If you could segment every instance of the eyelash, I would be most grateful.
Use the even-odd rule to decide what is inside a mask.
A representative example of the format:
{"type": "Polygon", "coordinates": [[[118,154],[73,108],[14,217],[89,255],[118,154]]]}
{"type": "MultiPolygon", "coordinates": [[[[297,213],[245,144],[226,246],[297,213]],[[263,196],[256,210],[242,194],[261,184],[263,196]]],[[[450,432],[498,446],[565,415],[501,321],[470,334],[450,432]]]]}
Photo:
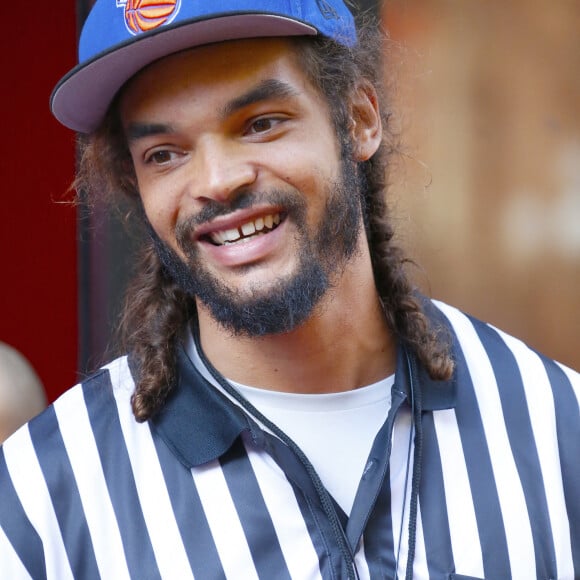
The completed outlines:
{"type": "Polygon", "coordinates": [[[160,149],[162,150],[157,150],[147,155],[144,159],[145,164],[159,165],[163,165],[172,161],[177,154],[177,152],[171,151],[167,149],[160,149]],[[164,155],[168,159],[156,161],[155,158],[160,155],[164,155]]]}
{"type": "Polygon", "coordinates": [[[284,118],[283,117],[269,116],[263,116],[252,120],[249,124],[247,129],[246,134],[257,135],[264,133],[267,133],[276,127],[279,123],[283,122],[284,118]],[[267,123],[268,127],[262,130],[255,131],[256,126],[262,123],[267,123]]]}
{"type": "MultiPolygon", "coordinates": [[[[253,135],[258,135],[268,133],[285,120],[283,117],[269,116],[264,116],[253,119],[249,122],[248,127],[244,134],[253,135]],[[266,122],[267,127],[260,130],[255,130],[257,126],[266,122]]],[[[180,153],[169,149],[159,149],[147,154],[144,158],[144,163],[147,165],[164,165],[169,163],[175,159],[180,153]],[[159,156],[162,156],[166,159],[155,161],[159,156]]]]}

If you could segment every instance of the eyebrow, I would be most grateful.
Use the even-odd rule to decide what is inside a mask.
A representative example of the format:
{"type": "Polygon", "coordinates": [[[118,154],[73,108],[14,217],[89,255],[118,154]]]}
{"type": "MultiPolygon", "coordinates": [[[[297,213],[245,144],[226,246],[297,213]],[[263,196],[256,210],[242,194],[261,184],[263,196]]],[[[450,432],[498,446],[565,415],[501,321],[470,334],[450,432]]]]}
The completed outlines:
{"type": "Polygon", "coordinates": [[[144,123],[134,122],[128,125],[125,131],[126,138],[129,143],[134,142],[140,139],[151,136],[168,133],[172,132],[173,129],[171,125],[163,124],[148,124],[144,123]]]}
{"type": "Polygon", "coordinates": [[[268,79],[261,82],[256,86],[240,96],[233,99],[222,108],[220,112],[220,118],[225,118],[248,106],[270,99],[286,99],[299,95],[298,91],[291,85],[278,79],[268,79]]]}
{"type": "MultiPolygon", "coordinates": [[[[233,114],[250,105],[271,99],[285,99],[293,97],[299,94],[295,88],[286,82],[276,79],[268,79],[263,81],[245,93],[233,99],[222,108],[219,113],[220,118],[224,119],[233,114]]],[[[131,122],[127,127],[125,131],[126,139],[129,144],[147,137],[163,134],[171,133],[175,130],[171,125],[160,123],[149,123],[131,122]]]]}

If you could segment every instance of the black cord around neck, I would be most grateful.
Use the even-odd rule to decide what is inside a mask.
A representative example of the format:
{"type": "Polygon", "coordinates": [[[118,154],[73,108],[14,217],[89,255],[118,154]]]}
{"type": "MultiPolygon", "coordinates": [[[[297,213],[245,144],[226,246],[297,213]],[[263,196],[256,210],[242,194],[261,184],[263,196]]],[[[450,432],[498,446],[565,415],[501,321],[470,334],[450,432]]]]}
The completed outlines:
{"type": "Polygon", "coordinates": [[[414,380],[416,368],[414,363],[407,352],[405,352],[407,361],[409,386],[412,410],[412,423],[414,424],[415,438],[415,444],[413,464],[413,471],[410,504],[409,523],[409,538],[406,573],[405,580],[412,580],[413,576],[413,565],[415,556],[418,506],[418,496],[422,472],[423,431],[422,426],[422,403],[420,385],[416,385],[414,380]]]}
{"type": "Polygon", "coordinates": [[[306,470],[312,481],[324,511],[330,523],[334,535],[346,565],[349,580],[358,580],[359,576],[354,559],[354,556],[349,546],[344,530],[336,513],[329,494],[313,466],[299,446],[274,423],[265,416],[234,388],[213,365],[207,358],[201,347],[198,324],[192,323],[192,332],[195,344],[199,357],[212,376],[225,391],[229,395],[241,405],[245,410],[274,434],[294,452],[306,470]]]}
{"type": "Polygon", "coordinates": [[[414,398],[412,390],[410,395],[411,399],[411,425],[409,431],[409,435],[407,447],[407,453],[403,493],[399,531],[399,539],[395,563],[395,577],[398,578],[398,572],[403,535],[403,531],[405,516],[408,484],[410,472],[410,461],[413,444],[414,428],[414,422],[413,418],[414,408],[414,398]]]}

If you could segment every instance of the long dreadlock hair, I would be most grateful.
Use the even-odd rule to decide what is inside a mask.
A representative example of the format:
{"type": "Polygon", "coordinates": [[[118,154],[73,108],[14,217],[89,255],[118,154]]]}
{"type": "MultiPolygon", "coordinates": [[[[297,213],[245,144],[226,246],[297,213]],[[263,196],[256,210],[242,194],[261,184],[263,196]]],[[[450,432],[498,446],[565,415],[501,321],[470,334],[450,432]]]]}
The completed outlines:
{"type": "MultiPolygon", "coordinates": [[[[423,300],[409,279],[406,267],[409,261],[402,250],[394,241],[394,230],[389,214],[387,199],[391,161],[399,152],[399,139],[392,125],[392,116],[385,98],[382,77],[383,33],[375,23],[367,21],[358,25],[359,41],[355,47],[348,48],[322,36],[293,39],[300,63],[311,83],[327,100],[336,132],[344,150],[348,150],[349,106],[354,90],[362,83],[369,83],[376,89],[379,96],[384,133],[381,145],[372,158],[360,164],[361,173],[366,184],[361,201],[376,284],[388,324],[395,337],[413,351],[433,379],[444,380],[451,376],[453,364],[446,339],[423,312],[423,300]]],[[[167,273],[151,243],[145,243],[135,277],[128,287],[120,324],[120,348],[129,355],[136,384],[132,400],[133,413],[138,421],[145,421],[162,408],[176,378],[176,353],[183,327],[196,315],[195,303],[167,273]]],[[[91,196],[104,195],[114,202],[120,193],[132,202],[138,216],[142,213],[135,174],[118,115],[117,99],[110,108],[105,120],[96,132],[79,139],[79,165],[75,187],[91,196]]]]}

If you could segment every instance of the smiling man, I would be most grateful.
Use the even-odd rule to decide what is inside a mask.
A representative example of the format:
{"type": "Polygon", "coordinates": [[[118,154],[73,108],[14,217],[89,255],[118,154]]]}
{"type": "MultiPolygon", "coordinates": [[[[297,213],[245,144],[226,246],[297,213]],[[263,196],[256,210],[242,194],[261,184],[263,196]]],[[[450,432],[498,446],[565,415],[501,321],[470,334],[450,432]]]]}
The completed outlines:
{"type": "MultiPolygon", "coordinates": [[[[341,158],[341,150],[331,123],[330,109],[312,85],[306,84],[298,56],[289,40],[240,40],[183,52],[151,65],[127,84],[119,103],[120,119],[127,138],[143,208],[157,237],[165,264],[174,274],[180,270],[188,292],[199,299],[198,315],[213,318],[234,332],[252,335],[288,331],[305,321],[332,282],[351,279],[341,275],[348,262],[359,261],[364,251],[369,269],[368,248],[364,248],[360,206],[355,195],[358,188],[356,162],[341,158]]],[[[377,116],[370,103],[366,104],[377,127],[373,127],[374,143],[365,144],[367,159],[377,148],[380,134],[377,116]]]]}
{"type": "Polygon", "coordinates": [[[579,374],[535,353],[519,341],[444,304],[425,299],[407,280],[404,254],[395,245],[386,202],[389,162],[397,147],[380,81],[380,30],[370,22],[356,25],[342,0],[179,0],[163,2],[98,0],[83,27],[79,65],[60,81],[52,97],[52,111],[62,123],[83,134],[77,186],[92,194],[127,197],[148,234],[122,320],[126,353],[68,392],[9,439],[0,451],[0,563],[6,578],[329,579],[435,578],[580,578],[579,374]]]}

